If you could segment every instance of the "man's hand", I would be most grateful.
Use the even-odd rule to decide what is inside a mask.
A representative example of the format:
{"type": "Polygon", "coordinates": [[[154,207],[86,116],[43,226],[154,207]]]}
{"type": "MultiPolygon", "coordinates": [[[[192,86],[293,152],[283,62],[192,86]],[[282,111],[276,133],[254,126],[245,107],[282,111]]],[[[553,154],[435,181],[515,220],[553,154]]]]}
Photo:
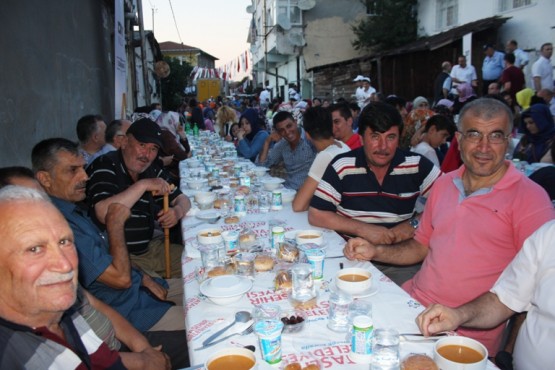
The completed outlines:
{"type": "Polygon", "coordinates": [[[376,253],[376,246],[372,244],[368,241],[362,238],[357,237],[349,240],[346,244],[343,250],[344,255],[350,260],[371,260],[375,257],[376,253]]]}
{"type": "Polygon", "coordinates": [[[161,300],[166,300],[168,291],[162,286],[155,281],[149,276],[145,274],[143,274],[142,285],[149,289],[153,294],[161,300]]]}
{"type": "Polygon", "coordinates": [[[120,226],[124,224],[126,220],[130,217],[131,212],[128,207],[120,203],[111,203],[108,207],[106,218],[106,226],[120,226]]]}
{"type": "Polygon", "coordinates": [[[393,244],[396,240],[396,235],[394,231],[385,227],[372,224],[366,224],[362,223],[361,227],[364,228],[361,237],[367,240],[371,243],[376,244],[393,244]]]}
{"type": "Polygon", "coordinates": [[[179,222],[180,218],[184,216],[184,215],[179,216],[182,212],[180,208],[178,211],[177,207],[170,207],[166,213],[162,210],[158,213],[157,218],[158,216],[158,221],[163,228],[170,228],[174,226],[179,222]]]}
{"type": "Polygon", "coordinates": [[[156,347],[150,347],[145,349],[144,351],[140,352],[142,359],[143,357],[144,370],[155,370],[162,369],[171,370],[171,364],[169,356],[163,352],[161,352],[162,346],[158,346],[156,347]]]}
{"type": "Polygon", "coordinates": [[[150,178],[148,179],[144,179],[138,180],[144,185],[144,191],[150,191],[155,196],[157,196],[165,194],[170,193],[172,189],[170,184],[161,178],[150,178]]]}
{"type": "Polygon", "coordinates": [[[270,134],[269,138],[271,142],[276,142],[282,139],[282,136],[276,131],[274,131],[270,134]]]}
{"type": "MultiPolygon", "coordinates": [[[[414,227],[409,224],[409,222],[403,222],[390,229],[390,231],[394,233],[394,238],[393,243],[396,243],[413,238],[415,233],[415,231],[414,227]]],[[[383,243],[386,244],[388,243],[383,243]]]]}
{"type": "Polygon", "coordinates": [[[425,336],[429,336],[439,332],[453,330],[459,327],[462,320],[461,316],[457,310],[438,304],[433,304],[426,309],[416,318],[416,322],[420,330],[425,336]]]}

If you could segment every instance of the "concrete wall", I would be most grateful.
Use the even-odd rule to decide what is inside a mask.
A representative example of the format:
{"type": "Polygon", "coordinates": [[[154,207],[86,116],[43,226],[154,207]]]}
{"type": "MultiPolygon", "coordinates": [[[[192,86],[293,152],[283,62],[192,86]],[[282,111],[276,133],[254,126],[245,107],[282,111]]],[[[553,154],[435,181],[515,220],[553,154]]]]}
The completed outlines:
{"type": "Polygon", "coordinates": [[[58,0],[54,1],[32,0],[2,0],[0,49],[2,53],[0,73],[0,124],[2,132],[0,139],[0,166],[19,165],[30,166],[30,155],[32,147],[40,140],[59,135],[76,141],[75,125],[80,116],[93,113],[104,115],[106,120],[112,120],[114,95],[112,49],[113,9],[109,1],[87,0],[58,0]]]}

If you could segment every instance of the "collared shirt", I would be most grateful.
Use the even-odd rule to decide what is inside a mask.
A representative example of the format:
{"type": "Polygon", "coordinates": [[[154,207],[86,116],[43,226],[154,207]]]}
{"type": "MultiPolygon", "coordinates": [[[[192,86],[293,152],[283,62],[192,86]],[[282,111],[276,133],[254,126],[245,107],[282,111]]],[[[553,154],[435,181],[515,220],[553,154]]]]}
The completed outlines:
{"type": "Polygon", "coordinates": [[[515,61],[514,65],[519,68],[521,68],[529,63],[529,58],[528,53],[527,53],[523,50],[519,48],[518,48],[513,51],[513,53],[515,57],[515,61]]]}
{"type": "MultiPolygon", "coordinates": [[[[98,277],[104,273],[113,260],[109,252],[109,246],[106,234],[97,228],[84,211],[74,204],[51,196],[52,201],[65,217],[73,232],[79,259],[79,282],[96,297],[108,304],[126,318],[140,331],[146,331],[159,321],[170,307],[170,303],[162,302],[150,296],[142,286],[142,274],[137,270],[131,267],[131,287],[126,289],[115,289],[98,281],[98,277]]],[[[159,283],[166,285],[162,279],[156,279],[159,283]]]]}
{"type": "Polygon", "coordinates": [[[541,81],[541,87],[542,89],[546,88],[552,90],[554,86],[553,79],[553,67],[549,59],[545,58],[544,56],[540,56],[538,60],[532,65],[532,87],[535,87],[534,81],[534,77],[539,77],[541,81]]]}
{"type": "Polygon", "coordinates": [[[357,149],[363,145],[362,140],[362,136],[357,133],[353,133],[353,135],[344,143],[352,150],[357,149]]]}
{"type": "Polygon", "coordinates": [[[104,145],[100,150],[92,154],[89,153],[80,147],[78,148],[79,152],[84,159],[86,163],[85,162],[85,167],[89,166],[95,159],[102,155],[106,153],[104,145]]]}
{"type": "Polygon", "coordinates": [[[265,162],[260,164],[266,167],[270,167],[283,161],[287,172],[287,178],[284,186],[291,189],[298,190],[305,180],[311,165],[316,155],[316,150],[312,144],[306,138],[303,130],[299,128],[301,137],[297,146],[292,150],[290,143],[283,138],[275,144],[273,148],[269,150],[267,158],[265,162]]]}
{"type": "Polygon", "coordinates": [[[368,169],[364,148],[361,148],[336,156],[326,170],[311,201],[310,206],[323,211],[331,211],[342,216],[363,222],[377,224],[388,227],[394,226],[410,218],[415,212],[418,198],[427,198],[430,189],[437,178],[441,175],[441,171],[427,159],[420,155],[397,149],[397,150],[381,185],[372,171],[368,169]]]}
{"type": "MultiPolygon", "coordinates": [[[[120,149],[117,151],[108,153],[100,157],[86,169],[90,179],[87,184],[87,200],[91,208],[100,201],[120,193],[135,183],[127,171],[120,149]]],[[[148,245],[153,236],[157,214],[163,207],[163,196],[154,196],[149,192],[145,192],[131,208],[131,216],[125,224],[125,236],[129,252],[136,255],[144,254],[148,249],[148,245]]],[[[139,179],[156,178],[168,178],[166,173],[154,161],[144,172],[139,175],[139,179]]],[[[182,192],[176,187],[169,195],[170,204],[182,192]]],[[[99,228],[105,229],[104,225],[97,220],[94,211],[91,216],[99,228]]]]}
{"type": "MultiPolygon", "coordinates": [[[[555,212],[545,191],[538,185],[527,178],[510,163],[509,167],[503,177],[491,188],[480,189],[468,196],[465,195],[461,180],[466,169],[464,165],[457,169],[444,175],[435,183],[427,202],[414,239],[429,249],[421,269],[413,278],[404,284],[403,288],[414,298],[426,306],[436,302],[452,307],[459,306],[472,300],[489,290],[501,273],[518,252],[526,238],[545,222],[555,217],[555,212]]],[[[497,350],[504,324],[490,330],[459,329],[459,334],[472,337],[481,341],[493,356],[497,350]]]]}
{"type": "Polygon", "coordinates": [[[482,71],[482,76],[483,80],[495,80],[499,79],[504,68],[503,62],[504,54],[498,51],[494,51],[494,54],[490,57],[486,56],[483,62],[482,71]]]}
{"type": "Polygon", "coordinates": [[[60,326],[64,332],[65,340],[50,331],[45,327],[35,329],[0,318],[0,342],[4,345],[0,346],[0,368],[5,369],[74,369],[78,370],[97,369],[117,370],[125,368],[117,351],[109,349],[107,345],[95,335],[82,316],[70,308],[62,315],[60,326]]]}
{"type": "MultiPolygon", "coordinates": [[[[451,77],[466,82],[470,84],[473,80],[477,80],[477,75],[474,66],[467,64],[463,69],[459,64],[452,67],[451,73],[451,77]]],[[[455,90],[455,94],[457,94],[455,87],[460,83],[456,82],[453,82],[453,87],[455,90]]]]}

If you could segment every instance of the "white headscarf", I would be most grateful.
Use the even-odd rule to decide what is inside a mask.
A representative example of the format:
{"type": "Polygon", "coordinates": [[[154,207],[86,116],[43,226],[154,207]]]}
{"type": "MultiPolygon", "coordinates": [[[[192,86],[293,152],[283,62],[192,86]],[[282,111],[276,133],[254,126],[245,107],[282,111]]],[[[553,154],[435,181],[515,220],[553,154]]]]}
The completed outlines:
{"type": "Polygon", "coordinates": [[[160,129],[165,129],[172,133],[176,140],[179,145],[182,146],[180,142],[180,137],[177,132],[177,128],[180,122],[179,117],[179,113],[171,111],[160,114],[155,122],[162,128],[160,129]]]}

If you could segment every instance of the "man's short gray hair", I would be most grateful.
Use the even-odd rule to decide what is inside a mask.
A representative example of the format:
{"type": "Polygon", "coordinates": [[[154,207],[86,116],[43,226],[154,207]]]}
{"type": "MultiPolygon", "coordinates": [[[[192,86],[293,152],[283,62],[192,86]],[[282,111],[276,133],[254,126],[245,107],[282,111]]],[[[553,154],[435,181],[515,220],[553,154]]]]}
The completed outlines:
{"type": "Polygon", "coordinates": [[[0,190],[0,203],[4,203],[12,201],[23,201],[44,202],[51,203],[50,199],[46,193],[39,191],[35,189],[21,186],[12,185],[8,185],[0,190]]]}
{"type": "Polygon", "coordinates": [[[470,102],[465,105],[460,112],[459,125],[458,125],[461,130],[461,123],[466,116],[478,117],[486,120],[490,120],[504,114],[507,118],[509,122],[509,125],[511,132],[513,127],[513,114],[509,106],[505,103],[493,98],[480,98],[470,102]]]}

